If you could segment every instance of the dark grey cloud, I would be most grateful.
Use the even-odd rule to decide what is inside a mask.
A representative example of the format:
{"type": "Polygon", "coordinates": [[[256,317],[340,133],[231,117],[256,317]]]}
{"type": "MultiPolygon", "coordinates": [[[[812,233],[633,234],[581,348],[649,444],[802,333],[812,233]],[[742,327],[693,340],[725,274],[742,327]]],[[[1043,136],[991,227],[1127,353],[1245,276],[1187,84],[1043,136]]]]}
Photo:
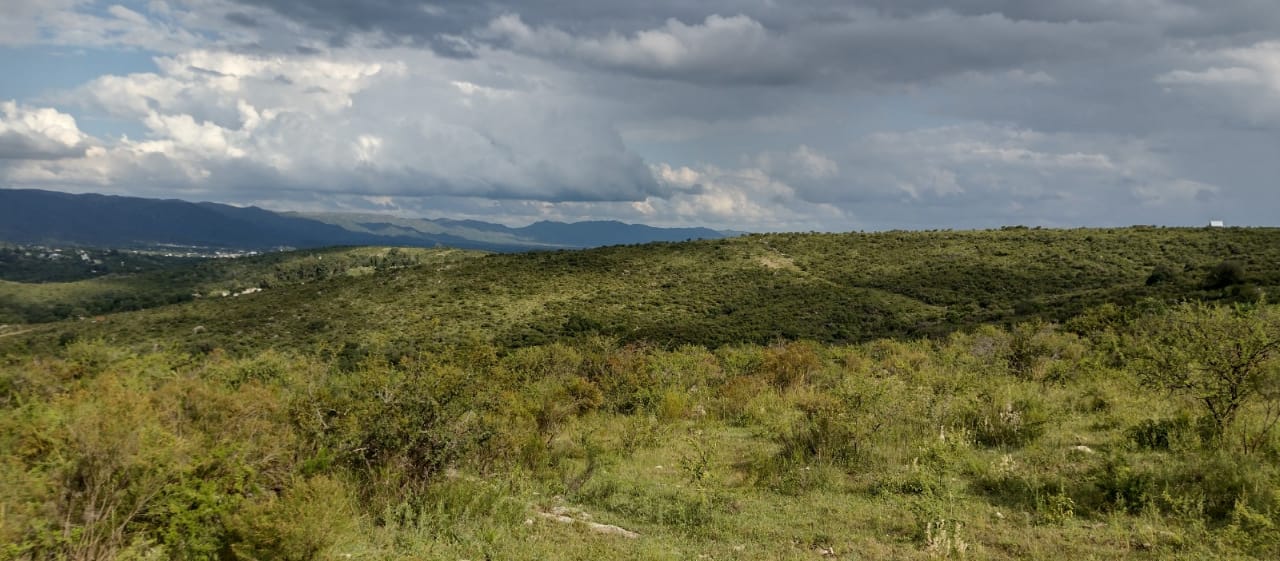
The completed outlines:
{"type": "Polygon", "coordinates": [[[353,34],[374,33],[384,35],[394,44],[405,40],[432,47],[442,54],[465,55],[447,38],[471,28],[491,14],[493,9],[482,3],[452,2],[441,3],[410,0],[368,0],[357,2],[342,0],[312,0],[303,2],[290,0],[237,0],[240,4],[266,9],[307,26],[325,35],[325,42],[329,47],[340,48],[348,44],[353,34]]]}
{"type": "Polygon", "coordinates": [[[260,26],[258,20],[251,16],[243,12],[229,12],[224,16],[227,21],[240,26],[252,28],[256,28],[260,26]]]}
{"type": "MultiPolygon", "coordinates": [[[[661,28],[673,20],[686,25],[699,25],[712,16],[743,16],[801,46],[794,49],[810,63],[825,64],[830,58],[821,46],[847,47],[843,54],[856,58],[868,45],[892,48],[906,41],[928,39],[920,48],[955,46],[1001,39],[1002,31],[989,27],[992,21],[1002,19],[1013,23],[1069,25],[1073,31],[1048,35],[1040,46],[1032,42],[994,47],[1020,47],[1006,57],[1030,47],[1032,56],[1055,52],[1066,55],[1062,47],[1107,48],[1097,42],[1120,33],[1133,35],[1132,40],[1149,42],[1150,36],[1172,36],[1211,40],[1235,37],[1239,40],[1273,32],[1280,18],[1270,0],[948,0],[814,0],[782,3],[765,0],[739,0],[620,2],[585,0],[470,1],[466,0],[367,0],[359,2],[340,0],[235,0],[242,4],[266,9],[336,37],[340,44],[351,34],[372,32],[440,47],[450,43],[443,38],[468,37],[503,15],[517,14],[528,26],[557,29],[578,38],[588,39],[612,33],[624,36],[661,28]],[[902,36],[903,42],[879,43],[887,35],[902,36]],[[1069,33],[1076,41],[1065,45],[1059,37],[1069,33]],[[831,35],[844,35],[847,42],[831,35]]],[[[968,58],[943,55],[941,64],[965,62],[968,58]]],[[[968,48],[957,54],[982,55],[968,48]]],[[[1033,32],[1046,27],[1029,26],[1020,28],[1033,32]]],[[[460,52],[455,43],[446,52],[460,52]]]]}
{"type": "Polygon", "coordinates": [[[11,154],[0,168],[5,184],[187,196],[288,207],[384,208],[516,222],[544,219],[618,218],[667,225],[698,223],[733,229],[824,229],[1204,222],[1273,223],[1280,193],[1271,187],[1280,170],[1280,70],[1280,7],[1271,0],[858,0],[559,1],[217,0],[96,10],[68,0],[50,36],[158,51],[154,71],[101,77],[60,97],[24,102],[0,123],[0,152],[11,154]],[[68,123],[67,107],[134,125],[128,138],[88,139],[68,123]]]}
{"type": "Polygon", "coordinates": [[[701,21],[710,15],[745,15],[779,30],[815,22],[832,22],[870,15],[894,18],[907,18],[946,11],[965,16],[1001,14],[1013,20],[1061,23],[1118,21],[1159,25],[1176,25],[1210,34],[1264,28],[1277,17],[1269,0],[1041,0],[1033,2],[1022,0],[801,0],[787,3],[767,0],[709,0],[695,3],[679,0],[653,0],[646,2],[607,2],[595,0],[525,0],[521,1],[465,0],[368,0],[356,3],[337,0],[296,1],[292,0],[235,0],[242,4],[263,7],[320,29],[376,31],[405,35],[424,35],[444,32],[456,34],[478,27],[502,13],[517,13],[534,25],[551,24],[577,34],[611,30],[626,33],[652,27],[672,18],[688,23],[701,21]]]}
{"type": "Polygon", "coordinates": [[[782,12],[770,2],[723,0],[697,3],[662,0],[650,2],[602,2],[586,0],[506,2],[455,0],[370,0],[358,2],[339,0],[316,0],[305,2],[290,0],[235,0],[241,4],[268,9],[301,23],[336,34],[359,32],[379,32],[394,36],[428,40],[440,35],[460,35],[483,26],[494,18],[507,13],[519,13],[533,24],[552,24],[577,32],[595,32],[611,30],[629,32],[659,24],[670,18],[699,21],[712,14],[736,14],[744,11],[773,13],[782,12]]]}

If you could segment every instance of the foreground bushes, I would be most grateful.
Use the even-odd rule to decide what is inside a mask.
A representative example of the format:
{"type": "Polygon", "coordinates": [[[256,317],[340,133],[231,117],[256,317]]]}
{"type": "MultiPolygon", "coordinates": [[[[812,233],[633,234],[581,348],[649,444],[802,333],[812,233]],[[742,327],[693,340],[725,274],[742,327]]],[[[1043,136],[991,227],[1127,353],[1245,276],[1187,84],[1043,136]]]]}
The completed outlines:
{"type": "Polygon", "coordinates": [[[289,426],[285,394],[281,388],[249,383],[231,387],[227,382],[242,365],[221,361],[195,365],[170,355],[120,356],[100,345],[80,344],[65,360],[35,361],[5,371],[10,387],[29,390],[12,392],[0,423],[7,477],[4,486],[6,515],[0,539],[9,545],[8,555],[44,558],[100,559],[161,543],[170,555],[192,558],[213,558],[228,540],[224,519],[274,489],[283,489],[293,484],[297,438],[289,426]],[[65,381],[61,387],[43,386],[48,379],[65,381]]]}
{"type": "MultiPolygon", "coordinates": [[[[0,371],[0,559],[180,558],[189,559],[315,559],[332,557],[382,531],[398,536],[377,546],[395,551],[434,542],[495,544],[510,537],[542,500],[572,501],[650,531],[709,541],[743,523],[742,509],[829,497],[872,497],[904,521],[903,535],[921,554],[957,554],[972,546],[987,509],[1038,527],[1070,528],[1073,520],[1143,520],[1213,549],[1265,556],[1278,553],[1273,529],[1280,520],[1280,448],[1274,436],[1251,429],[1269,420],[1263,384],[1234,414],[1234,425],[1219,429],[1201,400],[1142,388],[1154,343],[1177,333],[1162,321],[1230,321],[1260,338],[1273,334],[1260,312],[1186,307],[1133,324],[1116,323],[1126,336],[1090,340],[1042,323],[956,334],[943,341],[884,341],[844,348],[792,342],[766,346],[657,348],[596,337],[502,353],[482,344],[435,353],[396,354],[393,364],[375,341],[361,344],[371,352],[304,356],[267,352],[248,358],[159,352],[137,355],[100,342],[72,342],[59,357],[7,358],[0,371]],[[1251,438],[1228,438],[1235,426],[1251,438]]],[[[822,535],[805,538],[821,545],[833,540],[822,535]]]]}

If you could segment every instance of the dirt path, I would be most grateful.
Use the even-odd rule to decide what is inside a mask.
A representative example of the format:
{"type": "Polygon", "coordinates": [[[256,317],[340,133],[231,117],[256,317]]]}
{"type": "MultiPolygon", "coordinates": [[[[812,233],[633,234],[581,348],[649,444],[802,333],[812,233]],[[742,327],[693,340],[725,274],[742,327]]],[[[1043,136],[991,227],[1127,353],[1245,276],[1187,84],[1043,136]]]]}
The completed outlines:
{"type": "Polygon", "coordinates": [[[8,332],[0,332],[0,338],[19,335],[21,334],[30,332],[35,330],[35,328],[30,328],[8,332]]]}

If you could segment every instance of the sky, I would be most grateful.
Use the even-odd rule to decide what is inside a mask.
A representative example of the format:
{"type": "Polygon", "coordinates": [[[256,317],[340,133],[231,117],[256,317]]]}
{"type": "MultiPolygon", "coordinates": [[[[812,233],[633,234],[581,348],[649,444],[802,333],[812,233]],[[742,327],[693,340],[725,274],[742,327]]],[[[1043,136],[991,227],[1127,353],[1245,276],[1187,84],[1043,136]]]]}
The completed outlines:
{"type": "Polygon", "coordinates": [[[612,219],[663,226],[698,226],[747,231],[793,231],[1157,225],[1280,225],[1280,4],[1272,0],[714,0],[524,0],[170,0],[166,1],[0,0],[0,186],[222,202],[281,210],[365,212],[485,220],[517,226],[540,220],[612,219]]]}

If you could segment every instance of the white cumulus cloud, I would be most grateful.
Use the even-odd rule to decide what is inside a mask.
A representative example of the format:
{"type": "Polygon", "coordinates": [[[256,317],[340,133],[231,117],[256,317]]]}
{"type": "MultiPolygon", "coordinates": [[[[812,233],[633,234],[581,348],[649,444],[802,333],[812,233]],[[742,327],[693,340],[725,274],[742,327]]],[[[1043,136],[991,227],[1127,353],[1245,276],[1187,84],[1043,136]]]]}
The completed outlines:
{"type": "Polygon", "coordinates": [[[67,158],[83,155],[88,146],[89,137],[79,130],[75,120],[72,116],[52,108],[35,108],[18,105],[15,101],[0,102],[0,159],[33,159],[38,160],[67,158]]]}

